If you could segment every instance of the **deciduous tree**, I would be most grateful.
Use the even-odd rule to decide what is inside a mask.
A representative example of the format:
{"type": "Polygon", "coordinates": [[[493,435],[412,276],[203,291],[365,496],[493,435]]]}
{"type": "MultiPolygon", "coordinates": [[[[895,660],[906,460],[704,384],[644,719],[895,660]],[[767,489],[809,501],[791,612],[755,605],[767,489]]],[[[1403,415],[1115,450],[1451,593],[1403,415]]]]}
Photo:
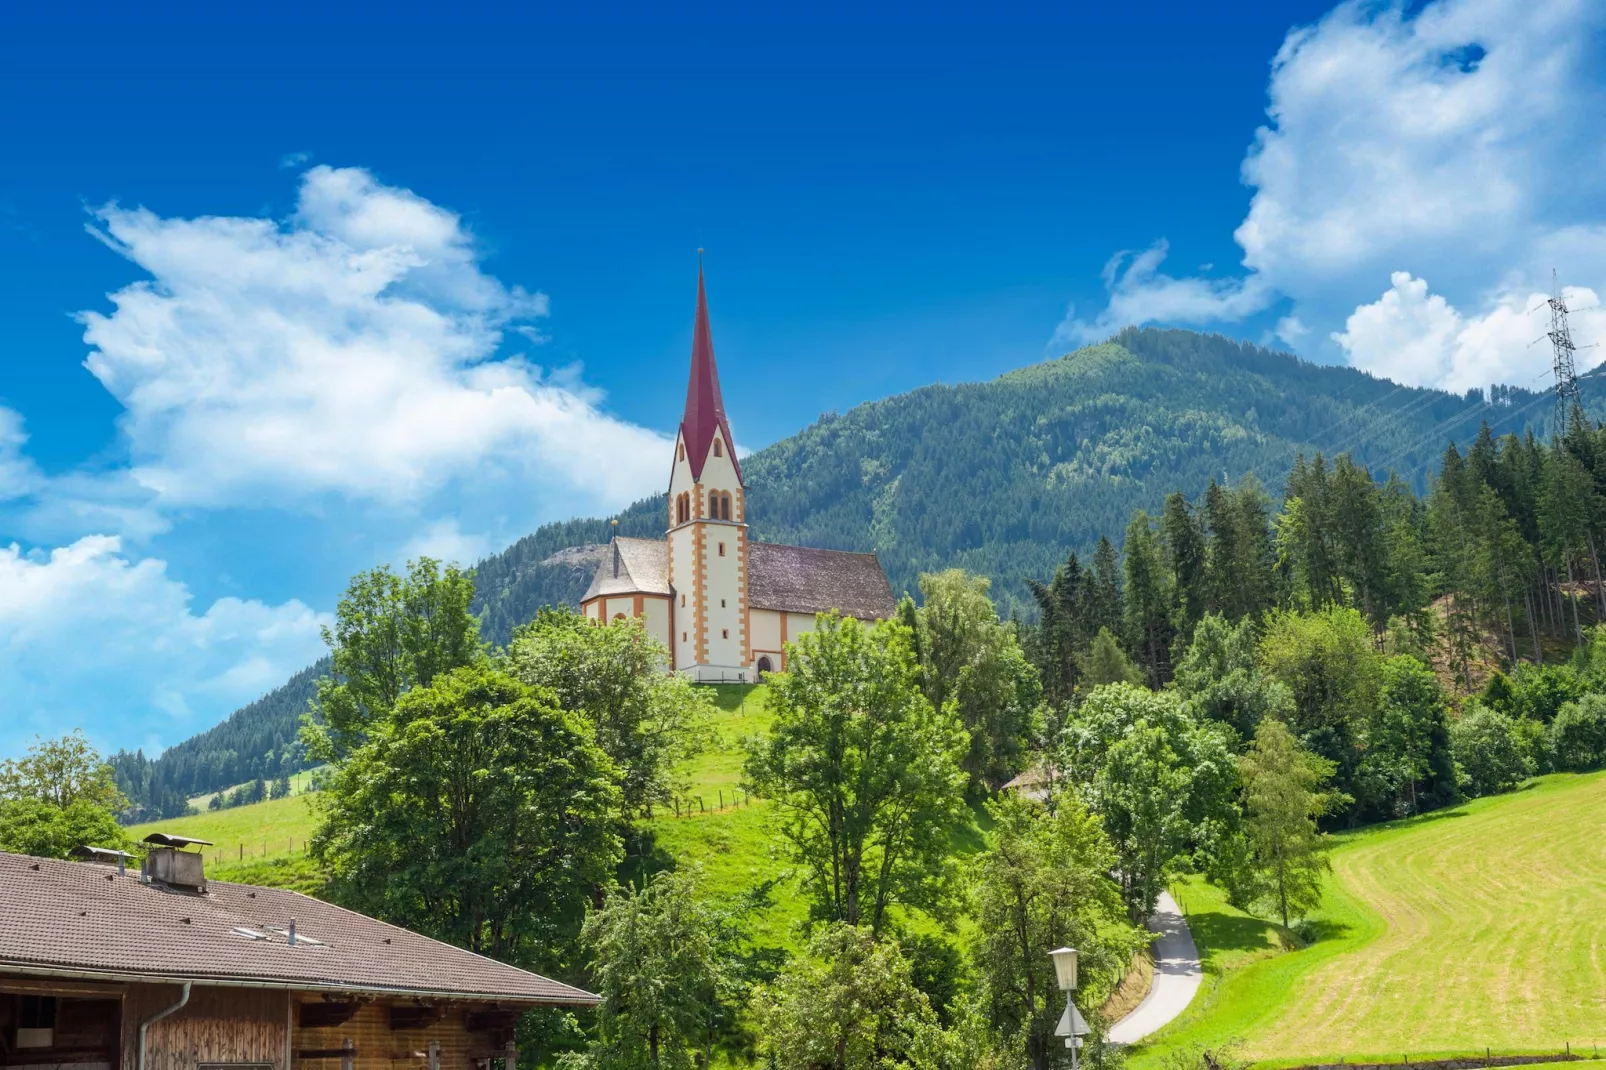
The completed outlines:
{"type": "Polygon", "coordinates": [[[914,985],[909,964],[894,941],[877,939],[870,931],[846,924],[832,924],[811,940],[805,954],[793,960],[774,983],[758,993],[757,1014],[764,1048],[777,1070],[937,1070],[949,1065],[948,1042],[926,997],[914,985]]]}
{"type": "Polygon", "coordinates": [[[322,797],[321,823],[313,843],[315,854],[329,865],[333,897],[341,903],[462,947],[510,962],[552,969],[565,967],[590,893],[610,880],[620,855],[620,798],[611,761],[595,745],[589,724],[556,706],[550,694],[531,688],[505,673],[480,664],[447,672],[401,695],[388,718],[366,724],[364,741],[337,766],[322,797]]]}
{"type": "Polygon", "coordinates": [[[423,557],[409,563],[406,576],[397,575],[386,565],[354,576],[337,608],[334,628],[324,627],[322,636],[331,649],[331,674],[317,682],[316,719],[303,735],[310,752],[326,761],[338,759],[363,742],[372,726],[385,718],[408,689],[430,685],[438,675],[469,665],[483,656],[476,617],[469,611],[474,592],[472,573],[423,557]]]}
{"type": "Polygon", "coordinates": [[[721,939],[725,918],[699,897],[695,879],[689,874],[663,870],[638,889],[614,886],[605,893],[601,907],[588,914],[580,937],[591,959],[593,986],[603,1000],[598,1009],[595,1041],[584,1055],[566,1057],[564,1065],[572,1070],[685,1070],[708,1065],[715,1033],[729,1013],[726,1003],[732,984],[721,939]]]}
{"type": "Polygon", "coordinates": [[[1316,820],[1330,809],[1337,797],[1321,788],[1333,773],[1334,764],[1301,748],[1290,731],[1279,721],[1267,719],[1258,726],[1253,745],[1239,762],[1244,794],[1245,827],[1266,894],[1287,928],[1292,917],[1303,915],[1320,903],[1320,877],[1327,868],[1327,837],[1317,829],[1316,820]]]}
{"type": "Polygon", "coordinates": [[[1062,799],[1052,814],[1036,802],[1006,795],[988,807],[994,822],[986,850],[975,863],[973,888],[975,933],[973,949],[992,1046],[996,1051],[1012,1054],[1024,1050],[1034,1070],[1047,1070],[1061,1047],[1052,1033],[1065,1004],[1048,952],[1067,945],[1079,949],[1082,986],[1077,994],[1082,1006],[1096,1009],[1143,942],[1136,928],[1128,923],[1118,886],[1110,875],[1119,863],[1100,822],[1074,798],[1062,799]]]}
{"type": "Polygon", "coordinates": [[[782,835],[804,870],[817,918],[880,929],[892,904],[930,902],[948,869],[947,829],[963,805],[965,734],[951,710],[933,707],[920,688],[908,630],[894,621],[871,625],[829,613],[789,651],[788,672],[772,677],[769,704],[775,718],[768,738],[751,742],[745,771],[753,792],[774,801],[782,835]]]}
{"type": "Polygon", "coordinates": [[[0,850],[43,857],[66,858],[75,847],[92,846],[123,850],[131,841],[115,819],[127,802],[116,787],[112,766],[104,761],[78,730],[65,736],[38,742],[20,759],[0,761],[0,850]]]}
{"type": "Polygon", "coordinates": [[[674,795],[676,766],[697,750],[697,729],[713,711],[706,695],[682,676],[666,672],[667,650],[648,636],[639,620],[623,619],[600,625],[566,609],[544,609],[534,621],[516,631],[507,662],[514,675],[530,685],[550,691],[561,707],[581,714],[592,727],[597,745],[611,758],[617,771],[626,815],[633,819],[650,817],[653,806],[668,805],[674,795]]]}
{"type": "Polygon", "coordinates": [[[923,604],[917,614],[920,679],[924,693],[935,708],[952,707],[970,738],[963,762],[970,790],[977,793],[996,788],[1018,772],[1032,734],[1032,717],[1042,687],[1020,648],[1014,626],[999,620],[989,596],[989,580],[956,569],[919,577],[923,604]]]}

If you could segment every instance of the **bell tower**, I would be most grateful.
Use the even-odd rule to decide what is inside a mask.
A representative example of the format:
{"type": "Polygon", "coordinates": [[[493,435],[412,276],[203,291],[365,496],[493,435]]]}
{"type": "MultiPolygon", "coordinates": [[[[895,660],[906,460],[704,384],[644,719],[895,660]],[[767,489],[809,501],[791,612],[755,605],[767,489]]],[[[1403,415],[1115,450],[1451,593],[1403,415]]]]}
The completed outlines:
{"type": "Polygon", "coordinates": [[[684,413],[677,435],[669,490],[668,541],[668,576],[672,597],[671,650],[675,667],[701,681],[716,682],[750,676],[750,628],[744,486],[722,400],[709,323],[700,249],[698,287],[689,383],[684,413]]]}

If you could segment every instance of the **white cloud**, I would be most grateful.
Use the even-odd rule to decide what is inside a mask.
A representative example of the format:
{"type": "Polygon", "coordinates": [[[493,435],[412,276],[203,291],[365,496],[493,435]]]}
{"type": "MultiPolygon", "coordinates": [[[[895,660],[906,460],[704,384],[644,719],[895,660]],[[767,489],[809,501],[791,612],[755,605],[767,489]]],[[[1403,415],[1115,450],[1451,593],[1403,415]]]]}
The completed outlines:
{"type": "Polygon", "coordinates": [[[22,417],[11,409],[0,407],[0,501],[17,498],[33,493],[39,482],[39,474],[36,467],[24,454],[24,447],[27,440],[22,417]]]}
{"type": "Polygon", "coordinates": [[[1246,217],[1235,232],[1246,272],[1235,282],[1164,277],[1110,280],[1110,305],[1088,325],[1070,319],[1059,334],[1146,322],[1204,323],[1237,320],[1283,300],[1304,327],[1307,355],[1336,357],[1365,350],[1373,368],[1392,361],[1402,374],[1442,375],[1414,381],[1463,387],[1475,373],[1521,382],[1536,368],[1525,348],[1502,349],[1510,304],[1548,287],[1553,266],[1567,283],[1606,293],[1606,123],[1606,86],[1593,45],[1606,23],[1606,7],[1588,0],[1435,0],[1408,14],[1405,5],[1353,1],[1337,6],[1315,25],[1291,31],[1275,58],[1268,93],[1268,124],[1257,132],[1243,165],[1243,178],[1255,191],[1246,217]],[[1449,344],[1416,334],[1387,336],[1384,323],[1405,332],[1409,317],[1422,330],[1473,329],[1460,356],[1445,356],[1449,344]],[[1398,273],[1433,282],[1433,294],[1389,283],[1398,273]],[[1376,347],[1408,342],[1413,348],[1389,357],[1376,347]],[[1192,305],[1176,302],[1179,290],[1203,296],[1192,305]]]}
{"type": "Polygon", "coordinates": [[[475,243],[456,215],[406,190],[383,185],[365,171],[318,166],[303,175],[297,209],[289,220],[225,217],[174,219],[112,205],[97,212],[102,240],[153,276],[110,295],[112,313],[83,312],[89,369],[127,409],[123,421],[136,479],[164,506],[297,505],[327,494],[395,506],[417,501],[453,482],[511,476],[618,504],[658,487],[666,445],[662,436],[606,415],[595,394],[518,356],[499,356],[505,328],[546,315],[546,297],[506,286],[480,270],[475,243]]]}
{"type": "MultiPolygon", "coordinates": [[[[1544,332],[1548,327],[1548,311],[1536,314],[1547,295],[1526,290],[1498,295],[1482,315],[1465,316],[1440,296],[1431,292],[1427,281],[1398,271],[1391,277],[1391,287],[1377,301],[1357,307],[1346,320],[1344,331],[1332,333],[1351,364],[1375,374],[1406,382],[1435,384],[1457,391],[1503,381],[1530,387],[1548,375],[1553,350],[1544,332]]],[[[1606,317],[1593,290],[1573,287],[1562,290],[1569,308],[1579,310],[1570,318],[1574,336],[1606,337],[1606,317]]],[[[1601,362],[1600,349],[1586,349],[1576,354],[1579,373],[1601,362]]]]}
{"type": "Polygon", "coordinates": [[[1176,279],[1158,270],[1168,253],[1168,243],[1162,240],[1141,253],[1119,252],[1106,263],[1102,273],[1109,299],[1105,309],[1092,321],[1077,319],[1072,308],[1057,330],[1052,343],[1078,345],[1104,339],[1125,325],[1155,321],[1201,324],[1224,321],[1236,321],[1263,309],[1272,298],[1259,276],[1251,275],[1239,280],[1213,280],[1194,277],[1176,279]]]}
{"type": "Polygon", "coordinates": [[[6,718],[0,720],[0,754],[19,752],[35,734],[53,736],[79,725],[106,748],[141,741],[163,747],[209,726],[235,707],[282,683],[287,675],[314,661],[323,651],[318,628],[328,620],[294,599],[278,607],[236,598],[220,598],[199,615],[192,610],[188,589],[168,576],[164,561],[129,558],[116,537],[90,536],[46,553],[24,553],[18,546],[0,547],[0,681],[4,681],[6,718]]]}
{"type": "Polygon", "coordinates": [[[406,561],[423,556],[468,567],[487,557],[493,550],[498,549],[486,535],[462,532],[457,518],[444,518],[430,525],[407,542],[398,556],[406,561]]]}

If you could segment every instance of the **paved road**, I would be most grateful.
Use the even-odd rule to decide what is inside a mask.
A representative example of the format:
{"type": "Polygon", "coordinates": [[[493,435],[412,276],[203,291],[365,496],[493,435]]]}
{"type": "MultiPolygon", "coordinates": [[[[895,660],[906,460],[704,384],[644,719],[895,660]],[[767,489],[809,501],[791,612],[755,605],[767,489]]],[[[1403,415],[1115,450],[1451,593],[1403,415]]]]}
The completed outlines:
{"type": "Polygon", "coordinates": [[[1148,927],[1160,935],[1152,946],[1155,963],[1154,978],[1149,993],[1134,1010],[1111,1027],[1108,1037],[1113,1043],[1132,1044],[1150,1035],[1179,1016],[1192,1000],[1201,982],[1202,974],[1197,949],[1189,929],[1173,897],[1168,892],[1161,895],[1148,927]]]}

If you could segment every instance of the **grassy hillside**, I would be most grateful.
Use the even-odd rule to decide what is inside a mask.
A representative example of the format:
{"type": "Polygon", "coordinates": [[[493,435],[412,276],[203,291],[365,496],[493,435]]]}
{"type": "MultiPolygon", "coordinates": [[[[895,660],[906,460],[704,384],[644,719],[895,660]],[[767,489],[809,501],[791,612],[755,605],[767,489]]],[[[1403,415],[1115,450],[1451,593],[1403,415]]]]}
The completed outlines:
{"type": "MultiPolygon", "coordinates": [[[[740,791],[744,739],[767,732],[771,719],[765,686],[723,685],[712,689],[717,709],[704,734],[704,748],[682,768],[681,812],[660,812],[649,825],[647,841],[641,853],[626,860],[623,873],[628,880],[669,866],[697,868],[710,895],[732,903],[756,897],[759,905],[751,917],[753,936],[760,945],[795,948],[808,910],[792,868],[770,823],[772,810],[763,799],[745,797],[740,791]]],[[[314,793],[133,826],[129,830],[136,838],[157,830],[210,840],[216,845],[206,849],[208,875],[216,879],[288,887],[315,895],[319,884],[316,865],[304,852],[315,830],[314,793]]],[[[959,850],[980,850],[981,840],[974,824],[968,824],[951,831],[959,850]]],[[[930,919],[912,918],[907,921],[919,931],[938,928],[930,919]]]]}
{"type": "Polygon", "coordinates": [[[1189,881],[1176,890],[1205,952],[1206,982],[1186,1015],[1137,1054],[1134,1070],[1162,1065],[1169,1050],[1239,1040],[1244,1054],[1257,1059],[1294,1062],[1365,1059],[1493,1050],[1591,1049],[1606,1033],[1606,958],[1601,951],[1601,908],[1606,902],[1606,846],[1599,833],[1606,816],[1606,773],[1545,777],[1517,794],[1482,799],[1456,809],[1340,837],[1322,909],[1314,920],[1308,946],[1282,953],[1276,930],[1227,906],[1215,889],[1189,881]]]}
{"type": "Polygon", "coordinates": [[[131,826],[128,831],[135,838],[157,831],[209,840],[216,845],[206,850],[209,873],[214,862],[224,863],[303,855],[313,830],[311,804],[316,794],[304,793],[255,804],[131,826]]]}

